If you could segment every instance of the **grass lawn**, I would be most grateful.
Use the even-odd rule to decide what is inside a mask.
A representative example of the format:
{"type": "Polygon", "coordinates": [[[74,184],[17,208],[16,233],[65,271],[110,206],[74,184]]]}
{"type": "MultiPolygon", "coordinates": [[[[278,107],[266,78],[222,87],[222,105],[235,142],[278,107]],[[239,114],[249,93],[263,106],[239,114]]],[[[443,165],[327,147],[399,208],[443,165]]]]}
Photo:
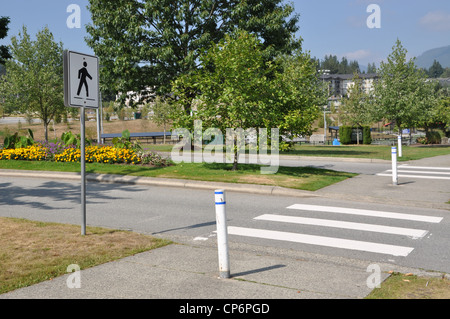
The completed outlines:
{"type": "MultiPolygon", "coordinates": [[[[357,174],[348,173],[307,167],[279,167],[277,174],[267,175],[262,175],[260,171],[261,166],[257,165],[244,164],[240,165],[237,171],[231,171],[232,164],[202,163],[182,163],[167,167],[155,167],[139,165],[123,165],[92,163],[86,163],[86,173],[110,174],[127,175],[149,177],[170,178],[221,182],[255,184],[277,186],[303,190],[314,191],[357,175],[357,174]]],[[[79,163],[65,163],[26,161],[2,160],[0,163],[0,169],[14,169],[48,171],[80,172],[81,168],[79,163]]]]}
{"type": "Polygon", "coordinates": [[[72,264],[77,264],[81,270],[107,262],[170,244],[168,241],[130,232],[92,227],[87,227],[85,236],[80,235],[80,226],[30,221],[22,219],[6,218],[0,218],[0,294],[47,280],[67,273],[67,267],[72,264]]]}
{"type": "Polygon", "coordinates": [[[382,283],[380,288],[375,288],[365,299],[450,299],[450,281],[444,278],[430,277],[420,277],[415,275],[394,273],[382,283]]]}
{"type": "MultiPolygon", "coordinates": [[[[300,145],[296,145],[292,151],[279,153],[285,155],[310,156],[327,157],[340,157],[363,158],[391,160],[391,146],[370,145],[334,146],[320,146],[300,145]]],[[[397,160],[402,161],[416,160],[424,158],[442,155],[450,155],[450,146],[402,146],[402,157],[397,160]]]]}
{"type": "MultiPolygon", "coordinates": [[[[321,157],[335,157],[362,158],[391,160],[391,146],[369,145],[329,146],[295,145],[293,150],[286,152],[280,152],[280,155],[310,156],[321,157]]],[[[450,155],[450,146],[425,146],[402,146],[402,157],[397,160],[402,161],[417,160],[424,158],[442,155],[450,155]]],[[[143,146],[147,149],[160,152],[170,152],[175,144],[147,144],[143,146]]]]}

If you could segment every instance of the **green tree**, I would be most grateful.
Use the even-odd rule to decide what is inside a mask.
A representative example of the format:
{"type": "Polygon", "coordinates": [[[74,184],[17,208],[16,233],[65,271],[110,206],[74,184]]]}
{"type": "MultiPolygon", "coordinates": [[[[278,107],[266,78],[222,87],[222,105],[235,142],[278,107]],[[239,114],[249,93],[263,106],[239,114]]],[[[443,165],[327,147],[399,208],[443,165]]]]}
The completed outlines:
{"type": "MultiPolygon", "coordinates": [[[[237,27],[244,29],[260,37],[266,48],[272,48],[267,53],[272,56],[279,52],[289,52],[301,46],[301,41],[293,37],[297,29],[298,16],[293,13],[293,7],[280,0],[176,0],[120,0],[114,1],[90,0],[89,8],[92,15],[92,24],[86,27],[89,34],[87,42],[101,59],[103,67],[101,71],[101,86],[103,91],[124,92],[138,92],[145,99],[151,98],[149,88],[160,96],[170,93],[172,81],[181,74],[186,74],[197,69],[199,55],[210,47],[212,43],[217,43],[227,33],[237,27]]],[[[123,93],[122,98],[127,98],[123,93]]]]}
{"type": "Polygon", "coordinates": [[[324,59],[321,63],[321,69],[330,71],[330,74],[338,74],[339,72],[340,67],[340,63],[335,55],[326,55],[324,59]]]}
{"type": "Polygon", "coordinates": [[[31,39],[24,25],[22,32],[17,36],[11,37],[11,44],[10,49],[12,58],[6,62],[6,68],[7,72],[0,82],[0,94],[5,98],[5,105],[19,110],[25,113],[35,113],[43,121],[45,132],[45,139],[48,140],[48,126],[55,115],[64,111],[63,88],[63,47],[62,43],[56,43],[52,34],[47,27],[37,33],[35,42],[31,39]]]}
{"type": "Polygon", "coordinates": [[[448,67],[447,66],[444,70],[442,75],[440,75],[444,78],[449,78],[450,76],[450,68],[448,67]]]}
{"type": "MultiPolygon", "coordinates": [[[[10,21],[9,17],[0,17],[0,39],[4,39],[7,35],[8,31],[9,30],[8,25],[10,21]]],[[[0,65],[4,65],[6,60],[10,58],[11,58],[11,56],[9,52],[8,47],[4,45],[0,45],[0,65]]]]}
{"type": "MultiPolygon", "coordinates": [[[[202,120],[204,126],[216,128],[223,132],[230,128],[244,130],[262,128],[278,128],[280,133],[287,132],[294,134],[301,134],[310,130],[313,121],[317,118],[318,112],[317,104],[323,92],[318,85],[316,66],[308,55],[297,53],[293,56],[287,56],[279,57],[272,62],[265,61],[266,53],[261,43],[255,36],[243,31],[239,31],[230,35],[226,35],[224,39],[199,58],[203,68],[194,73],[188,74],[179,78],[174,82],[173,91],[179,98],[176,102],[178,108],[174,120],[174,127],[192,128],[194,119],[202,120]],[[186,93],[185,87],[195,87],[196,95],[194,100],[196,112],[191,116],[186,115],[185,105],[191,101],[191,97],[186,93]]],[[[235,148],[233,169],[237,169],[237,162],[239,149],[235,148]]]]}
{"type": "Polygon", "coordinates": [[[353,85],[349,88],[348,93],[348,97],[344,98],[342,104],[341,109],[343,113],[342,117],[344,121],[348,124],[352,126],[356,126],[357,130],[357,144],[359,144],[359,131],[360,127],[373,123],[373,114],[371,111],[371,105],[369,101],[369,97],[363,89],[362,81],[358,74],[355,73],[352,81],[353,85]]]}
{"type": "Polygon", "coordinates": [[[165,145],[166,141],[166,137],[165,135],[167,128],[167,126],[172,122],[171,117],[174,108],[172,104],[165,100],[163,100],[163,98],[158,96],[155,100],[151,107],[151,109],[153,112],[150,119],[158,125],[162,125],[163,127],[164,133],[163,142],[165,145]]]}
{"type": "Polygon", "coordinates": [[[428,112],[433,106],[435,96],[433,84],[426,81],[426,77],[424,73],[417,68],[413,59],[406,60],[407,51],[398,39],[392,52],[388,57],[386,62],[381,62],[378,72],[380,79],[374,84],[374,99],[378,120],[385,119],[390,121],[394,121],[399,131],[404,128],[410,128],[416,126],[420,118],[428,116],[428,112]]]}
{"type": "Polygon", "coordinates": [[[369,74],[377,73],[377,69],[375,63],[370,64],[369,62],[367,72],[369,74]]]}
{"type": "Polygon", "coordinates": [[[440,63],[436,60],[435,59],[432,65],[429,69],[428,71],[428,75],[432,78],[438,78],[444,73],[444,69],[440,63]]]}

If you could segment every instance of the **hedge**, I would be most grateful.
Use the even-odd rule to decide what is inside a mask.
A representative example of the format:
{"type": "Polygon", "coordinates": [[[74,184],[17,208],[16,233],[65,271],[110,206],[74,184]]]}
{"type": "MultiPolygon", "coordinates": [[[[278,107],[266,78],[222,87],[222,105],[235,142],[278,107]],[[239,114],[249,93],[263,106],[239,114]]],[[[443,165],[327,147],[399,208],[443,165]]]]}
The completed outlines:
{"type": "MultiPolygon", "coordinates": [[[[357,129],[356,128],[349,126],[341,126],[339,129],[339,136],[341,144],[345,145],[352,144],[356,144],[357,142],[356,140],[352,140],[352,135],[353,129],[357,129]]],[[[372,142],[370,127],[369,126],[366,126],[362,127],[362,135],[363,137],[361,143],[366,144],[371,144],[372,142]]]]}

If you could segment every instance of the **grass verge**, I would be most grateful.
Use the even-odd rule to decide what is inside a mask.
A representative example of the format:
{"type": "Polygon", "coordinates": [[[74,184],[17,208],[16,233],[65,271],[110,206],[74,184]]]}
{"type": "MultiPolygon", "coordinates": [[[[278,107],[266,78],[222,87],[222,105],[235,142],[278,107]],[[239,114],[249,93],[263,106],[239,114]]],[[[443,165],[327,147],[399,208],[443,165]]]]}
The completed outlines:
{"type": "MultiPolygon", "coordinates": [[[[340,145],[342,146],[320,146],[296,145],[293,150],[286,152],[280,152],[280,154],[285,155],[307,156],[330,157],[366,158],[373,159],[391,160],[391,146],[370,145],[348,146],[340,145]]],[[[402,146],[402,157],[398,158],[399,161],[404,161],[415,160],[442,155],[450,155],[450,147],[444,146],[402,146]]]]}
{"type": "Polygon", "coordinates": [[[76,264],[83,269],[170,244],[168,241],[130,232],[92,227],[87,227],[86,236],[81,236],[79,226],[31,221],[11,218],[0,218],[0,294],[47,280],[67,273],[67,267],[72,264],[76,264]]]}
{"type": "MultiPolygon", "coordinates": [[[[357,175],[357,174],[307,167],[279,167],[278,173],[269,175],[262,175],[260,170],[261,166],[257,165],[247,164],[240,165],[237,171],[231,171],[232,164],[204,163],[182,163],[167,167],[156,167],[140,165],[125,165],[93,163],[86,163],[86,173],[129,175],[134,176],[182,179],[221,182],[254,184],[276,186],[303,190],[314,191],[357,175]]],[[[13,169],[47,171],[80,172],[81,168],[79,163],[65,163],[26,161],[2,160],[0,163],[0,169],[13,169]]]]}
{"type": "Polygon", "coordinates": [[[382,283],[380,288],[374,289],[365,299],[450,299],[450,282],[447,278],[428,277],[424,277],[407,274],[394,273],[382,283]]]}
{"type": "MultiPolygon", "coordinates": [[[[292,150],[285,152],[280,152],[280,155],[305,156],[316,157],[334,157],[355,158],[374,159],[391,160],[391,146],[371,145],[355,145],[327,146],[295,145],[292,150]]],[[[402,146],[402,157],[397,159],[400,161],[418,160],[424,158],[450,154],[450,146],[443,146],[439,145],[435,146],[431,145],[424,145],[422,146],[402,146]]],[[[144,146],[146,149],[158,152],[171,152],[174,145],[172,144],[145,144],[144,146]]]]}

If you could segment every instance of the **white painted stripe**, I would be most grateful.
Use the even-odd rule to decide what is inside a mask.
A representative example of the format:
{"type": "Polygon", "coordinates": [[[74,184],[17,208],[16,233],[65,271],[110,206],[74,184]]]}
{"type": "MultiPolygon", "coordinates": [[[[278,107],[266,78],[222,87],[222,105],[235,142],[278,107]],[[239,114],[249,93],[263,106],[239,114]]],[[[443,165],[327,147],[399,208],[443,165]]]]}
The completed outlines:
{"type": "MultiPolygon", "coordinates": [[[[398,177],[405,177],[414,178],[431,179],[449,180],[450,180],[450,177],[434,176],[428,176],[410,175],[402,175],[398,174],[398,177]]],[[[392,176],[392,174],[386,174],[385,174],[380,173],[375,175],[379,176],[392,176]]]]}
{"type": "Polygon", "coordinates": [[[261,238],[275,240],[286,241],[307,244],[316,245],[329,247],[346,249],[362,251],[385,254],[396,256],[406,256],[413,251],[414,248],[368,242],[336,238],[309,235],[285,232],[257,229],[228,226],[228,233],[231,235],[235,235],[256,238],[261,238]]]}
{"type": "Polygon", "coordinates": [[[434,167],[416,166],[412,166],[405,164],[403,165],[398,166],[400,167],[404,167],[406,168],[417,169],[434,170],[450,170],[450,168],[446,167],[434,167]]]}
{"type": "MultiPolygon", "coordinates": [[[[406,170],[400,169],[399,168],[398,173],[406,173],[423,174],[431,174],[432,177],[432,174],[446,175],[450,175],[450,172],[434,172],[428,171],[410,170],[406,170]]],[[[385,172],[392,172],[392,170],[388,170],[385,172]]]]}
{"type": "Polygon", "coordinates": [[[298,204],[294,204],[286,208],[288,209],[292,209],[314,211],[328,212],[332,213],[349,214],[367,216],[386,218],[398,219],[416,221],[426,222],[433,223],[440,223],[443,218],[439,217],[427,216],[423,215],[407,214],[388,212],[371,210],[356,209],[337,207],[333,207],[314,205],[298,204]]]}
{"type": "Polygon", "coordinates": [[[261,220],[292,223],[299,224],[319,226],[339,228],[382,233],[392,234],[399,235],[403,235],[415,238],[421,238],[426,235],[428,231],[424,230],[416,229],[395,227],[379,225],[360,223],[348,222],[332,220],[299,217],[295,216],[288,216],[268,214],[263,214],[265,215],[258,216],[253,219],[257,220],[261,220]]]}

